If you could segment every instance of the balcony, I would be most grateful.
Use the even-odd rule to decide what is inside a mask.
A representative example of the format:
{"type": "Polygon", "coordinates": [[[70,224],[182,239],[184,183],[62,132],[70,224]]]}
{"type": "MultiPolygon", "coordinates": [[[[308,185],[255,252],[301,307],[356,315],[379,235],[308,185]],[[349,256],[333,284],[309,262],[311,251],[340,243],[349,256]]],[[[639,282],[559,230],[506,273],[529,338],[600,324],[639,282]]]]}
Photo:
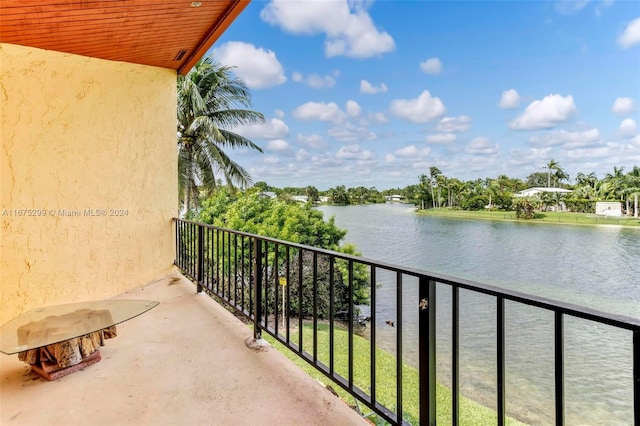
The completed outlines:
{"type": "Polygon", "coordinates": [[[472,421],[479,424],[515,424],[521,415],[513,411],[515,393],[521,394],[518,404],[528,411],[528,401],[537,398],[530,387],[543,387],[545,401],[538,418],[521,420],[538,424],[584,424],[599,423],[588,409],[597,402],[604,411],[597,414],[617,424],[640,424],[640,320],[465,280],[350,255],[183,220],[176,220],[176,265],[197,284],[198,291],[205,291],[223,301],[253,323],[254,335],[268,334],[306,362],[381,419],[392,424],[456,424],[472,421]],[[464,374],[469,372],[461,349],[472,341],[479,342],[494,354],[492,372],[478,384],[489,396],[482,402],[488,412],[481,422],[468,408],[468,401],[461,392],[464,374]],[[547,361],[531,372],[531,382],[523,386],[514,386],[515,371],[531,368],[533,356],[547,361]],[[521,342],[523,357],[514,357],[515,336],[536,327],[540,340],[521,342]],[[482,310],[480,331],[464,315],[470,301],[482,310]],[[358,313],[358,300],[363,300],[363,287],[369,302],[370,312],[364,319],[358,313]],[[589,383],[601,390],[588,396],[576,388],[577,382],[589,383]],[[382,303],[393,306],[392,318],[378,316],[377,307],[382,303]],[[593,381],[601,370],[613,375],[615,380],[593,381]],[[584,359],[601,359],[598,365],[586,366],[584,359]],[[525,310],[536,311],[536,319],[521,314],[525,310]],[[536,356],[526,349],[525,345],[536,345],[536,356]],[[378,289],[381,282],[387,288],[385,293],[378,289]],[[438,368],[443,362],[449,368],[438,368]]]}
{"type": "Polygon", "coordinates": [[[460,381],[462,365],[459,349],[469,335],[461,323],[461,295],[478,294],[493,314],[488,320],[495,334],[481,337],[496,349],[495,380],[485,384],[494,394],[495,411],[489,423],[509,424],[507,371],[510,317],[506,312],[518,305],[542,311],[550,317],[551,369],[536,374],[551,377],[549,423],[564,425],[566,410],[576,410],[566,400],[569,381],[566,352],[583,349],[568,346],[564,337],[575,320],[605,328],[602,334],[589,339],[597,345],[610,333],[622,336],[630,357],[622,369],[629,424],[640,424],[640,321],[480,284],[349,255],[186,221],[175,220],[176,266],[182,270],[116,297],[158,300],[160,305],[141,316],[118,326],[118,337],[101,350],[103,361],[50,384],[37,377],[15,357],[0,356],[1,424],[178,424],[367,424],[358,413],[272,348],[255,351],[245,345],[253,331],[236,317],[253,322],[254,338],[267,334],[327,378],[363,410],[391,424],[459,424],[467,421],[460,381]],[[436,327],[436,306],[450,314],[449,402],[435,399],[441,377],[436,366],[436,339],[443,327],[436,327]],[[389,333],[381,333],[375,306],[382,301],[375,288],[381,280],[394,287],[396,315],[390,320],[389,333]],[[371,310],[367,325],[359,329],[354,282],[366,279],[371,310]],[[450,304],[436,297],[437,288],[451,293],[450,304]],[[418,368],[412,370],[405,360],[414,356],[418,368]],[[381,350],[380,346],[390,334],[392,345],[381,350]]]}
{"type": "Polygon", "coordinates": [[[118,336],[101,349],[102,361],[51,383],[30,372],[29,367],[14,356],[0,355],[0,425],[70,424],[113,425],[172,424],[279,424],[367,424],[354,410],[272,348],[259,351],[248,348],[244,342],[252,334],[250,329],[220,305],[202,293],[196,293],[194,284],[176,272],[160,280],[119,295],[118,298],[158,300],[159,306],[136,318],[118,325],[118,336]]]}

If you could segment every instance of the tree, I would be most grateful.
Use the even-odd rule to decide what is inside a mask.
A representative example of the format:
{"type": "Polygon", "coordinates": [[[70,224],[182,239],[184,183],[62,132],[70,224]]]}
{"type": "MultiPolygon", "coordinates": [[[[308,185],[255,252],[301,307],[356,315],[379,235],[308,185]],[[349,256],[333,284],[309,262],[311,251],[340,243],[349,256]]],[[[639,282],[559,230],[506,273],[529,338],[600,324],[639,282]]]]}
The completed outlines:
{"type": "Polygon", "coordinates": [[[640,194],[640,167],[634,166],[632,170],[624,176],[624,180],[623,191],[626,195],[626,211],[629,212],[630,210],[630,200],[632,196],[634,200],[633,209],[634,213],[633,214],[635,219],[639,217],[638,207],[639,209],[638,201],[640,194]]]}
{"type": "Polygon", "coordinates": [[[431,193],[432,197],[433,207],[434,209],[436,206],[436,200],[433,188],[437,183],[437,179],[442,173],[439,168],[435,166],[431,166],[429,170],[430,170],[431,186],[431,193]]]}
{"type": "Polygon", "coordinates": [[[593,172],[586,174],[579,172],[576,176],[576,186],[574,187],[574,191],[573,196],[577,198],[586,199],[586,200],[595,198],[598,181],[596,174],[593,172]]]}
{"type": "Polygon", "coordinates": [[[541,172],[533,172],[527,176],[526,185],[529,187],[545,187],[548,183],[548,174],[541,172]]]}
{"type": "Polygon", "coordinates": [[[558,166],[557,165],[556,171],[554,174],[554,188],[556,185],[555,186],[556,182],[558,187],[561,187],[562,181],[567,180],[569,180],[570,176],[565,172],[565,170],[558,166]]]}
{"type": "Polygon", "coordinates": [[[307,186],[305,190],[307,196],[308,202],[312,204],[318,200],[319,198],[319,193],[318,189],[314,186],[307,186]]]}
{"type": "MultiPolygon", "coordinates": [[[[353,244],[340,244],[347,231],[337,227],[333,217],[325,221],[322,212],[313,208],[307,203],[288,202],[281,199],[262,198],[258,196],[259,190],[253,189],[233,193],[227,188],[218,188],[211,197],[203,201],[203,207],[199,214],[198,221],[221,227],[277,239],[354,255],[360,255],[353,244]]],[[[302,301],[293,296],[288,306],[290,315],[297,315],[301,303],[303,316],[313,315],[314,294],[312,290],[315,276],[317,290],[316,297],[318,316],[322,318],[328,318],[329,310],[329,287],[332,280],[334,284],[334,300],[336,312],[347,310],[349,303],[348,281],[349,267],[348,262],[336,258],[331,280],[331,264],[328,256],[320,254],[315,257],[312,251],[302,249],[299,256],[295,254],[298,249],[291,248],[289,261],[290,287],[292,295],[299,294],[297,290],[301,271],[303,291],[302,301]]],[[[227,266],[228,276],[232,276],[231,269],[242,268],[249,270],[249,243],[243,239],[229,239],[227,243],[228,247],[221,247],[218,239],[210,243],[219,250],[228,250],[226,258],[233,259],[227,266]],[[246,257],[237,260],[239,253],[245,253],[246,257]]],[[[356,262],[353,266],[353,305],[368,304],[369,280],[366,267],[356,262]]],[[[286,249],[280,246],[277,259],[271,251],[269,259],[263,265],[263,274],[268,277],[270,282],[274,282],[286,273],[286,249]]],[[[272,306],[280,301],[275,299],[273,292],[269,292],[268,303],[272,306]]]]}
{"type": "MultiPolygon", "coordinates": [[[[422,174],[419,177],[419,183],[415,191],[411,191],[415,198],[415,200],[420,207],[421,211],[425,209],[425,200],[427,200],[429,196],[429,190],[431,190],[431,194],[433,194],[433,190],[429,176],[422,174]]],[[[404,195],[408,197],[407,193],[404,195]]]]}
{"type": "Polygon", "coordinates": [[[561,181],[569,178],[569,177],[559,163],[552,158],[545,167],[548,173],[547,176],[547,188],[551,188],[551,170],[555,170],[556,172],[554,175],[558,181],[561,181]]]}
{"type": "Polygon", "coordinates": [[[344,185],[340,185],[335,188],[330,189],[330,196],[333,204],[342,205],[349,205],[350,203],[349,197],[346,189],[344,185]]]}
{"type": "Polygon", "coordinates": [[[199,206],[201,192],[211,192],[218,186],[217,179],[222,177],[231,188],[235,185],[245,186],[252,182],[249,173],[230,158],[224,150],[228,148],[248,148],[261,152],[261,148],[248,139],[230,130],[240,125],[264,121],[264,116],[260,113],[245,108],[252,106],[250,92],[244,83],[231,75],[231,68],[218,65],[210,57],[199,61],[187,75],[177,77],[177,114],[179,198],[187,212],[199,206]]]}
{"type": "Polygon", "coordinates": [[[488,195],[489,201],[488,207],[489,211],[491,211],[492,205],[492,200],[498,197],[501,193],[501,189],[498,181],[493,179],[487,179],[486,187],[486,191],[488,195]]]}
{"type": "Polygon", "coordinates": [[[253,187],[257,189],[262,192],[270,191],[271,190],[269,185],[264,181],[258,181],[253,184],[253,187]]]}
{"type": "Polygon", "coordinates": [[[448,181],[449,205],[451,207],[459,205],[459,195],[464,186],[462,182],[455,178],[453,178],[448,181]]]}
{"type": "Polygon", "coordinates": [[[614,167],[613,173],[607,173],[606,175],[600,184],[598,190],[599,196],[606,200],[606,199],[613,200],[623,200],[624,167],[614,167]]]}

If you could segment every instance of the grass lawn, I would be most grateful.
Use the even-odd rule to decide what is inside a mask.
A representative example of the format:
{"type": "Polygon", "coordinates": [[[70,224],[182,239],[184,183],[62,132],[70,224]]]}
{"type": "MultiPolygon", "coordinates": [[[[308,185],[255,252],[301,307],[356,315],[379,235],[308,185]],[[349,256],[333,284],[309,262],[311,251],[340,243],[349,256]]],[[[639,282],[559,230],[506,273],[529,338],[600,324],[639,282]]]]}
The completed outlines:
{"type": "MultiPolygon", "coordinates": [[[[391,409],[395,409],[396,399],[396,359],[394,355],[376,348],[376,390],[378,402],[391,409]]],[[[404,419],[412,424],[419,424],[419,387],[418,370],[403,363],[403,397],[404,419]]],[[[354,385],[368,393],[370,386],[370,345],[368,340],[354,335],[354,385]]],[[[497,413],[492,410],[466,398],[460,397],[460,425],[483,425],[497,424],[497,413]]],[[[340,396],[351,405],[355,404],[354,398],[320,372],[316,370],[290,350],[264,332],[263,337],[274,347],[314,378],[325,384],[329,383],[340,396]]],[[[348,332],[336,327],[334,335],[334,368],[337,373],[346,378],[348,377],[348,332]]],[[[437,384],[437,424],[451,424],[451,391],[444,386],[437,384]]],[[[318,324],[318,360],[329,366],[329,326],[324,324],[318,324]]],[[[312,354],[313,350],[313,324],[305,324],[303,328],[303,346],[305,351],[312,354]]],[[[507,425],[518,425],[523,424],[507,417],[507,425]]],[[[292,332],[290,337],[292,341],[297,343],[298,334],[292,332]]],[[[360,403],[363,414],[367,414],[371,411],[360,403]]],[[[371,420],[376,423],[376,417],[372,415],[371,420]]]]}
{"type": "Polygon", "coordinates": [[[446,208],[438,208],[418,211],[420,214],[436,216],[473,219],[501,220],[516,221],[527,223],[553,223],[568,224],[591,225],[615,225],[629,227],[640,227],[640,219],[624,217],[618,218],[614,218],[599,216],[593,214],[565,212],[536,212],[533,220],[517,219],[514,211],[476,211],[454,210],[446,208]]]}

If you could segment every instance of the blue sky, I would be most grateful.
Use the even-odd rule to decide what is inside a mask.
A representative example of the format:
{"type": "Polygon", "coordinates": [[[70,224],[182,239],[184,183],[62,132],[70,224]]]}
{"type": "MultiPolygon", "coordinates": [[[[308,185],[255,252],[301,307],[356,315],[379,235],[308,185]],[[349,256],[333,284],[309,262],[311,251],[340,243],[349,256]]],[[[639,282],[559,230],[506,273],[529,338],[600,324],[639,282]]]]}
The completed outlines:
{"type": "Polygon", "coordinates": [[[314,185],[322,190],[339,185],[390,188],[416,184],[419,175],[435,165],[447,176],[465,180],[506,175],[525,179],[531,172],[542,171],[552,157],[574,178],[577,172],[595,172],[600,179],[617,165],[629,169],[640,162],[640,1],[442,1],[253,1],[210,50],[217,62],[235,67],[235,73],[251,87],[254,109],[263,113],[268,123],[235,129],[264,148],[264,154],[239,151],[229,153],[258,180],[277,187],[314,185]]]}

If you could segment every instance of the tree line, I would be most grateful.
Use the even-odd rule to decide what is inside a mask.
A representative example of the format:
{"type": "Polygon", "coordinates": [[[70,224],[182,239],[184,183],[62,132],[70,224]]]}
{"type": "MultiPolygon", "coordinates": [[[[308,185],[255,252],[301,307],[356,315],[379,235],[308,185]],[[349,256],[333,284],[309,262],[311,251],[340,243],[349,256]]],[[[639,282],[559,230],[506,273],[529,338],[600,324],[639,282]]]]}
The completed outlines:
{"type": "Polygon", "coordinates": [[[281,198],[305,195],[310,202],[318,202],[324,199],[330,204],[341,205],[375,203],[383,203],[387,201],[386,196],[401,195],[405,202],[413,204],[421,209],[434,208],[452,208],[466,210],[496,209],[513,211],[518,209],[520,200],[513,196],[524,189],[535,187],[567,189],[573,191],[567,195],[550,192],[540,194],[536,199],[536,208],[543,209],[563,201],[572,212],[594,212],[596,201],[617,201],[622,202],[626,211],[631,213],[637,210],[637,199],[640,195],[640,166],[635,166],[625,173],[624,167],[614,167],[612,172],[599,179],[594,172],[587,173],[579,172],[572,181],[568,173],[553,159],[546,166],[547,171],[531,173],[524,179],[510,177],[503,174],[495,178],[464,180],[447,176],[436,166],[429,167],[429,172],[418,176],[418,182],[402,188],[392,188],[379,190],[375,187],[347,187],[343,184],[321,192],[315,186],[278,188],[268,185],[265,181],[257,182],[253,185],[261,191],[272,192],[281,198]]]}

